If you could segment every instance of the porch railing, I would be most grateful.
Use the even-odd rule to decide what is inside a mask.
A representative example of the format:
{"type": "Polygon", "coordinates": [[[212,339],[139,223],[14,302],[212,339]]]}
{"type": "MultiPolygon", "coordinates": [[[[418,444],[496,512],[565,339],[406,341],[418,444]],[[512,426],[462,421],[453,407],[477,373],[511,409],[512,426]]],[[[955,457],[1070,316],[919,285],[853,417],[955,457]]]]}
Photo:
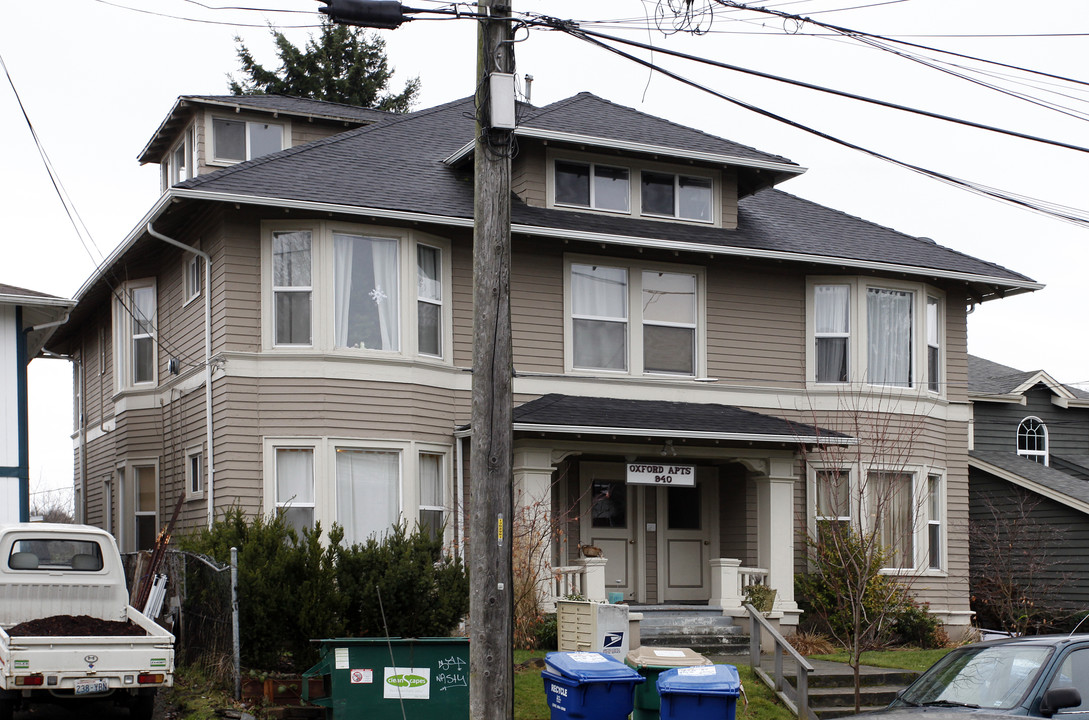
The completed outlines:
{"type": "Polygon", "coordinates": [[[604,558],[580,558],[572,566],[560,566],[551,568],[550,597],[543,599],[547,611],[554,611],[556,601],[575,596],[595,602],[605,602],[607,596],[605,588],[605,566],[608,561],[604,558]]]}
{"type": "Polygon", "coordinates": [[[581,565],[555,567],[551,568],[552,579],[551,596],[553,601],[568,598],[573,596],[584,597],[584,581],[585,567],[581,565]]]}
{"type": "Polygon", "coordinates": [[[813,666],[790,645],[768,620],[751,604],[745,602],[744,607],[750,617],[750,666],[758,677],[773,690],[776,694],[794,713],[801,720],[817,720],[815,713],[809,708],[808,695],[809,676],[814,670],[813,666]],[[773,655],[772,676],[763,668],[761,652],[763,639],[765,634],[773,644],[773,655]],[[786,659],[792,661],[795,674],[795,683],[793,688],[786,679],[786,659]]]}
{"type": "Polygon", "coordinates": [[[710,604],[720,606],[728,613],[733,610],[735,616],[743,616],[744,588],[753,585],[767,585],[769,572],[766,568],[742,567],[740,559],[726,558],[714,558],[709,561],[711,568],[711,593],[710,604]]]}

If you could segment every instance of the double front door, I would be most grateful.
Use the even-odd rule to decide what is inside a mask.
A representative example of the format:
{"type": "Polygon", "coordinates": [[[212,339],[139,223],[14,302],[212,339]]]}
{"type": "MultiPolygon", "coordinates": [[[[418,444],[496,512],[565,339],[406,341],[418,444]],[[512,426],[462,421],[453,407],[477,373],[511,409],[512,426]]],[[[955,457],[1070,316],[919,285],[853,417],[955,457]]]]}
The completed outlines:
{"type": "Polygon", "coordinates": [[[599,548],[606,559],[605,576],[606,592],[621,592],[624,598],[634,603],[657,603],[705,601],[710,597],[709,560],[717,544],[717,477],[713,468],[698,468],[696,487],[630,485],[625,482],[623,463],[585,462],[581,468],[580,528],[581,542],[599,548]]]}

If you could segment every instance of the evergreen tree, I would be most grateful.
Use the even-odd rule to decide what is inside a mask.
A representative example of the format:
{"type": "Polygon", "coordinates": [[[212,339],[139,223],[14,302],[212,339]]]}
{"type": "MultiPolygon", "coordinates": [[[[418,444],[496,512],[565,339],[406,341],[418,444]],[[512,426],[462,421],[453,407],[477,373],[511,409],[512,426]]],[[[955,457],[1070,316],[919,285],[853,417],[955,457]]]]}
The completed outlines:
{"type": "Polygon", "coordinates": [[[407,112],[415,101],[420,85],[418,77],[409,80],[399,94],[390,92],[388,87],[393,75],[385,54],[385,40],[376,34],[367,34],[363,29],[335,24],[323,17],[320,36],[310,36],[304,49],[297,47],[280,32],[273,29],[272,34],[281,63],[279,70],[271,71],[255,61],[251,52],[237,36],[238,54],[244,78],[240,81],[229,75],[230,90],[234,95],[279,94],[347,104],[400,113],[407,112]]]}

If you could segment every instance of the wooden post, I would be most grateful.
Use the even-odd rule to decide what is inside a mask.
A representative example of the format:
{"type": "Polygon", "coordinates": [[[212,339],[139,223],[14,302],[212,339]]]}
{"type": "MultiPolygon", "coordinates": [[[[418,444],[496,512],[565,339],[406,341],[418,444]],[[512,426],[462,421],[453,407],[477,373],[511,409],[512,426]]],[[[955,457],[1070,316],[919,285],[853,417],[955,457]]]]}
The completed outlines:
{"type": "Polygon", "coordinates": [[[469,550],[470,588],[470,710],[473,720],[497,720],[513,718],[513,605],[511,536],[512,506],[512,359],[510,305],[510,131],[489,129],[488,76],[493,72],[510,72],[513,67],[509,7],[493,0],[479,0],[478,9],[484,17],[479,23],[476,104],[474,267],[474,340],[471,419],[469,550]]]}

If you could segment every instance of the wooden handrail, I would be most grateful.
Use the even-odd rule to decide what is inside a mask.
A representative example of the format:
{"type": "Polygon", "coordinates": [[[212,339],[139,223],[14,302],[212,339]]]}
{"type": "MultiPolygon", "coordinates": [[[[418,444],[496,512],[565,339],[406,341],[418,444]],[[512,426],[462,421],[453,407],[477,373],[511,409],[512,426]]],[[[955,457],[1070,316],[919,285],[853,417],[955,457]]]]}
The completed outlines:
{"type": "Polygon", "coordinates": [[[796,716],[805,720],[816,720],[816,714],[809,708],[808,697],[808,679],[814,668],[803,656],[796,651],[754,606],[749,603],[743,604],[750,617],[750,666],[758,677],[773,690],[780,699],[794,712],[796,716]],[[761,632],[765,630],[774,641],[774,677],[769,676],[761,666],[761,632]],[[789,691],[789,684],[785,681],[784,666],[784,653],[789,654],[795,662],[796,671],[795,696],[791,697],[789,691]]]}

